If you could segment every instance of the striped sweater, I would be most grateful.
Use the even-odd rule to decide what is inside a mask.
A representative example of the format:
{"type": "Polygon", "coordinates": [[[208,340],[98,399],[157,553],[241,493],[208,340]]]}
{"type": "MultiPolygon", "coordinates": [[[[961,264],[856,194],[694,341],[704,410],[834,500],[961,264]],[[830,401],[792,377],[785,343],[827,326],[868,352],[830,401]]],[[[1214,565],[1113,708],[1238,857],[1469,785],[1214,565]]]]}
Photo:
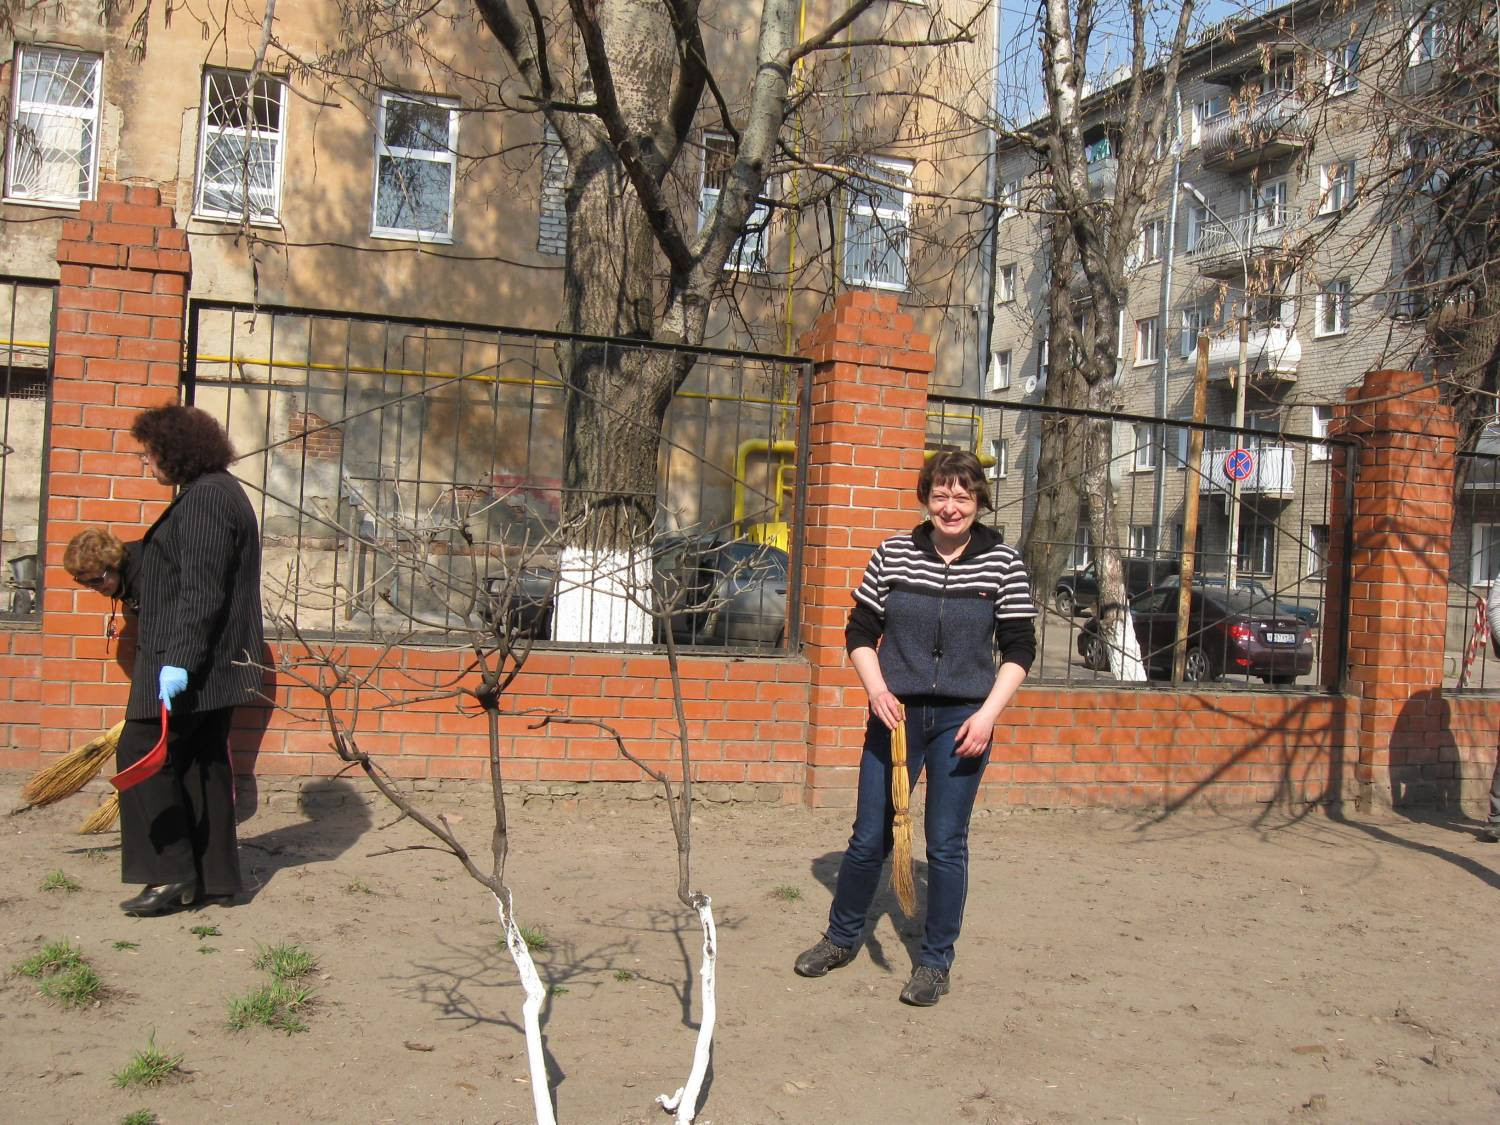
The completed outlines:
{"type": "Polygon", "coordinates": [[[1017,552],[1005,544],[994,530],[975,523],[968,546],[953,563],[944,563],[933,545],[931,523],[924,522],[910,533],[887,539],[874,553],[853,596],[854,603],[845,632],[847,650],[877,646],[881,670],[889,690],[899,698],[930,696],[966,701],[985,699],[995,682],[997,649],[1002,663],[1015,663],[1029,670],[1035,656],[1034,606],[1028,575],[1017,552]]]}

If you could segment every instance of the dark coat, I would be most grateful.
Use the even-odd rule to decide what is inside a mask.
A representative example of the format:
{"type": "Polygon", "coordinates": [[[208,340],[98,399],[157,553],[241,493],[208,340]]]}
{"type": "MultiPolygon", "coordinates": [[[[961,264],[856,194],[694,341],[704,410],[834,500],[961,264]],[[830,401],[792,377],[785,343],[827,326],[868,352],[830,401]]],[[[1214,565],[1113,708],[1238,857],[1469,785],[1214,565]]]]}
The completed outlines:
{"type": "Polygon", "coordinates": [[[239,705],[254,697],[262,680],[261,668],[244,664],[265,659],[260,594],[260,547],[255,513],[239,482],[226,471],[209,472],[180,487],[178,494],[142,539],[139,570],[132,584],[139,601],[139,626],[127,718],[148,720],[159,715],[158,680],[161,667],[171,665],[187,669],[188,687],[172,701],[173,713],[189,714],[239,705]]]}

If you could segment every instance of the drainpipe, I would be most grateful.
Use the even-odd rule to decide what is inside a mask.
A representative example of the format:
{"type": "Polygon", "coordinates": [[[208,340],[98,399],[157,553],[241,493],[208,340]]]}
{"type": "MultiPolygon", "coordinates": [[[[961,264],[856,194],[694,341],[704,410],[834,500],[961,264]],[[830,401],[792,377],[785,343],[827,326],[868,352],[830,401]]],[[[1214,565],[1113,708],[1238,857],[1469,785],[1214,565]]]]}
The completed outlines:
{"type": "MultiPolygon", "coordinates": [[[[1158,418],[1167,418],[1169,407],[1170,304],[1182,151],[1180,91],[1174,91],[1174,109],[1175,135],[1172,142],[1172,177],[1163,261],[1160,301],[1159,361],[1157,408],[1158,418]]],[[[1165,423],[1159,423],[1153,510],[1154,522],[1158,534],[1157,553],[1160,557],[1165,530],[1166,448],[1167,427],[1165,423]]]]}

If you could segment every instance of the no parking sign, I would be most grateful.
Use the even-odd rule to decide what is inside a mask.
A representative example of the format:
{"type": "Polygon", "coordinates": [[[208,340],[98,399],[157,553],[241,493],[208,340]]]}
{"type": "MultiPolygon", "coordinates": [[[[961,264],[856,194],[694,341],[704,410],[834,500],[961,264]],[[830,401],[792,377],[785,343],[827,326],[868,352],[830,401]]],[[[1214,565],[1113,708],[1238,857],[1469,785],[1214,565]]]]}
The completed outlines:
{"type": "Polygon", "coordinates": [[[1232,481],[1244,481],[1253,473],[1255,464],[1253,454],[1245,448],[1236,448],[1226,456],[1224,464],[1226,474],[1232,481]]]}

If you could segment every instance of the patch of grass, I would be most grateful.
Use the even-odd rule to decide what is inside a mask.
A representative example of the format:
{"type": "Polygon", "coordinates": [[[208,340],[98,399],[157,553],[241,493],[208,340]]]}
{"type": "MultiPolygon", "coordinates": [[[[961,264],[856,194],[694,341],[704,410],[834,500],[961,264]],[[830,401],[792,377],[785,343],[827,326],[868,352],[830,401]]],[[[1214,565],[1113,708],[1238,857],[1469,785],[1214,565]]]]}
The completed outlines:
{"type": "Polygon", "coordinates": [[[84,962],[55,973],[41,982],[40,991],[44,996],[66,1008],[81,1008],[90,1006],[98,1000],[104,984],[92,966],[84,962]]]}
{"type": "Polygon", "coordinates": [[[316,968],[316,960],[310,952],[295,944],[280,944],[262,948],[254,962],[254,967],[268,972],[277,983],[294,980],[309,974],[316,968]]]}
{"type": "Polygon", "coordinates": [[[172,1055],[162,1050],[156,1045],[153,1031],[146,1048],[136,1052],[125,1066],[112,1077],[116,1087],[146,1086],[153,1087],[159,1085],[168,1078],[178,1073],[184,1056],[180,1054],[172,1055]]]}
{"type": "Polygon", "coordinates": [[[217,948],[204,945],[197,946],[197,951],[201,954],[214,954],[218,952],[217,948]]]}
{"type": "Polygon", "coordinates": [[[120,1125],[158,1125],[159,1119],[156,1114],[148,1109],[141,1109],[128,1114],[121,1119],[120,1125]]]}
{"type": "Polygon", "coordinates": [[[529,951],[533,953],[550,951],[552,944],[551,939],[542,928],[522,926],[519,930],[521,938],[525,943],[529,951]]]}
{"type": "Polygon", "coordinates": [[[356,877],[349,882],[346,886],[346,892],[353,894],[358,893],[358,894],[373,895],[376,893],[371,887],[360,878],[356,877]]]}
{"type": "Polygon", "coordinates": [[[237,1032],[253,1025],[258,1025],[284,1031],[290,1034],[307,1030],[307,1026],[298,1013],[309,1006],[313,998],[310,990],[289,985],[280,980],[230,1000],[228,1010],[228,1026],[237,1032]]]}
{"type": "Polygon", "coordinates": [[[621,982],[627,982],[635,978],[635,974],[631,971],[623,968],[615,970],[613,975],[615,980],[621,982]]]}
{"type": "Polygon", "coordinates": [[[80,950],[63,938],[47,943],[36,953],[12,966],[12,970],[21,975],[33,978],[38,978],[73,968],[86,963],[80,950]]]}
{"type": "Polygon", "coordinates": [[[134,950],[139,948],[140,943],[138,942],[120,939],[122,940],[116,940],[113,944],[113,949],[121,951],[127,951],[134,950]]]}
{"type": "Polygon", "coordinates": [[[218,925],[196,925],[190,928],[190,932],[201,939],[211,937],[222,936],[218,925]]]}
{"type": "Polygon", "coordinates": [[[40,890],[49,892],[59,890],[74,892],[81,889],[81,885],[59,869],[54,869],[45,876],[40,885],[40,890]]]}
{"type": "Polygon", "coordinates": [[[554,986],[549,989],[549,994],[553,996],[560,996],[565,995],[570,991],[567,986],[557,985],[559,986],[554,986]]]}
{"type": "Polygon", "coordinates": [[[90,862],[102,862],[106,860],[107,854],[103,848],[90,848],[83,853],[84,859],[90,862]]]}
{"type": "Polygon", "coordinates": [[[803,895],[799,887],[788,884],[779,884],[771,890],[771,896],[788,903],[799,901],[803,895]]]}

